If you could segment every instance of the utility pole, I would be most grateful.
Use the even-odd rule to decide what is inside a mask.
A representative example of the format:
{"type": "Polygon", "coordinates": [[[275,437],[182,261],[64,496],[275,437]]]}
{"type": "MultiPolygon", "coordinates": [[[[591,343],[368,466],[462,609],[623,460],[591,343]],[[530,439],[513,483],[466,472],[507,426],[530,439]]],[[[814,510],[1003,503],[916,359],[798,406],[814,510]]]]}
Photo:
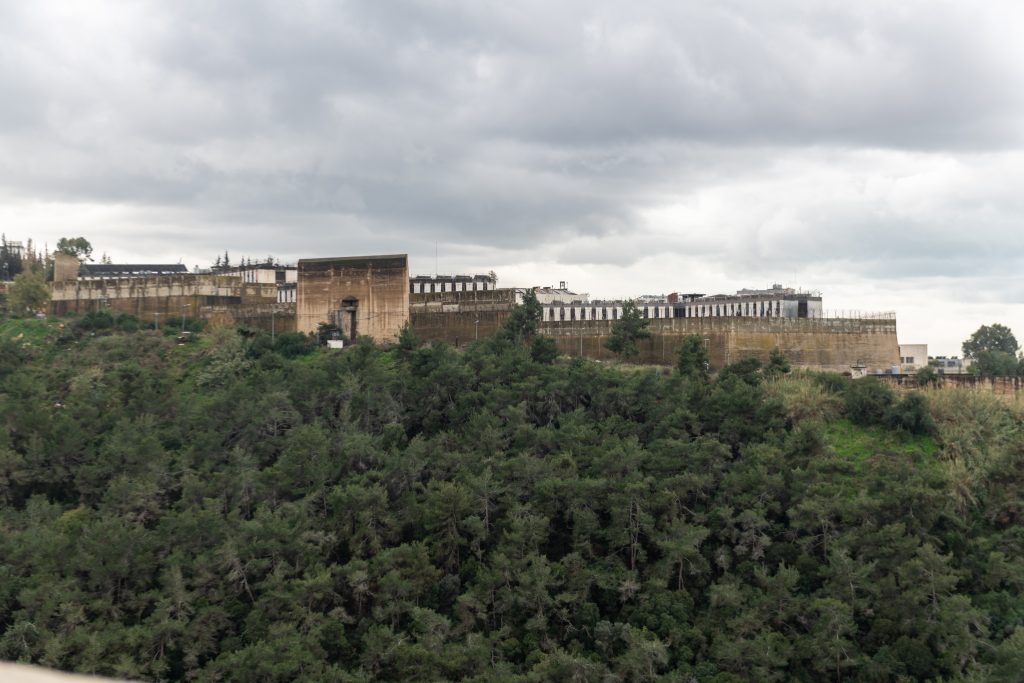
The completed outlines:
{"type": "Polygon", "coordinates": [[[480,321],[481,320],[477,319],[474,321],[475,327],[475,339],[478,340],[479,338],[479,325],[480,321]]]}
{"type": "Polygon", "coordinates": [[[275,310],[273,307],[271,310],[271,316],[272,328],[271,332],[272,334],[272,344],[275,339],[275,310]]]}
{"type": "Polygon", "coordinates": [[[186,309],[190,306],[187,303],[182,305],[182,310],[181,333],[183,334],[185,331],[186,309]]]}

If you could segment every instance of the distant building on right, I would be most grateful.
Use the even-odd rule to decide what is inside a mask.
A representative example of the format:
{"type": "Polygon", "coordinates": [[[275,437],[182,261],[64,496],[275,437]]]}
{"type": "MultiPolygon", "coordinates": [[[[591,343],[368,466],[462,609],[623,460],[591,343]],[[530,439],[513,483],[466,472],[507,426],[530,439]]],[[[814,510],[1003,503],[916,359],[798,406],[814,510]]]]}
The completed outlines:
{"type": "Polygon", "coordinates": [[[697,294],[679,295],[679,302],[675,304],[675,317],[763,317],[786,318],[821,318],[823,314],[821,292],[805,292],[774,283],[770,289],[742,289],[733,294],[719,294],[704,296],[697,294]]]}
{"type": "MultiPolygon", "coordinates": [[[[823,317],[821,292],[805,292],[775,284],[771,288],[762,290],[742,289],[733,294],[706,295],[698,293],[673,293],[666,295],[643,295],[633,301],[642,317],[646,319],[695,318],[786,318],[817,319],[823,317]]],[[[542,322],[555,322],[583,320],[617,320],[622,316],[624,300],[588,300],[587,295],[580,295],[567,291],[563,284],[561,288],[534,288],[539,302],[544,307],[542,322]]]]}
{"type": "Polygon", "coordinates": [[[955,356],[936,356],[928,358],[928,365],[936,370],[938,374],[947,375],[951,375],[970,374],[973,361],[969,358],[962,358],[955,356]]]}

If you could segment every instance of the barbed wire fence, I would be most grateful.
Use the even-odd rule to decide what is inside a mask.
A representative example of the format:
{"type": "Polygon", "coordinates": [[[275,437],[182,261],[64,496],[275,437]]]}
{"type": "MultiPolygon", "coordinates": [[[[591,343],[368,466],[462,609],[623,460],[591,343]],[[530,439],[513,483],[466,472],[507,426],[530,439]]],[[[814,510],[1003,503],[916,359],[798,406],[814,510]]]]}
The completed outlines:
{"type": "Polygon", "coordinates": [[[815,318],[830,319],[873,320],[880,320],[893,321],[897,318],[895,311],[866,311],[855,309],[827,309],[810,316],[815,318]]]}

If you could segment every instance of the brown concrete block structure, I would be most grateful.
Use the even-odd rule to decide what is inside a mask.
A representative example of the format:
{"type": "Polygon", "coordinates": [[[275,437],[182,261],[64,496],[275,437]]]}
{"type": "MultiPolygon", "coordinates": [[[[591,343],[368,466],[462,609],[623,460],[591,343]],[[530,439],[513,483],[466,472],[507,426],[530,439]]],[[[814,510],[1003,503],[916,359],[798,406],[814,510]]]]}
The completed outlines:
{"type": "Polygon", "coordinates": [[[61,282],[72,281],[78,278],[81,263],[77,257],[72,255],[56,252],[53,255],[54,260],[54,282],[61,282]]]}
{"type": "Polygon", "coordinates": [[[346,339],[354,339],[359,336],[369,336],[378,341],[395,341],[409,318],[409,275],[407,254],[307,259],[298,260],[296,323],[298,331],[305,333],[315,332],[319,323],[332,323],[338,326],[346,339]]]}

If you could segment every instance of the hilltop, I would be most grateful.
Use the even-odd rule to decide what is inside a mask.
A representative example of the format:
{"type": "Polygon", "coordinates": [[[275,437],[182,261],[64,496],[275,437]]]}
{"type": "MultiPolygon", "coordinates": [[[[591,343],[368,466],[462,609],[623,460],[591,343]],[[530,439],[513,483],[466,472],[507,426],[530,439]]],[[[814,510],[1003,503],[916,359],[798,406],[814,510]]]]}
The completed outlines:
{"type": "Polygon", "coordinates": [[[457,353],[445,345],[424,345],[408,334],[386,349],[364,341],[342,352],[322,350],[302,336],[210,330],[185,343],[172,334],[71,320],[5,322],[0,337],[0,657],[88,673],[153,680],[777,681],[1016,680],[1024,666],[1024,556],[1020,528],[1024,482],[1024,416],[1016,404],[948,389],[897,395],[876,380],[789,371],[784,362],[740,361],[709,377],[698,352],[680,357],[677,369],[620,370],[587,360],[557,358],[544,338],[501,333],[457,353]]]}

